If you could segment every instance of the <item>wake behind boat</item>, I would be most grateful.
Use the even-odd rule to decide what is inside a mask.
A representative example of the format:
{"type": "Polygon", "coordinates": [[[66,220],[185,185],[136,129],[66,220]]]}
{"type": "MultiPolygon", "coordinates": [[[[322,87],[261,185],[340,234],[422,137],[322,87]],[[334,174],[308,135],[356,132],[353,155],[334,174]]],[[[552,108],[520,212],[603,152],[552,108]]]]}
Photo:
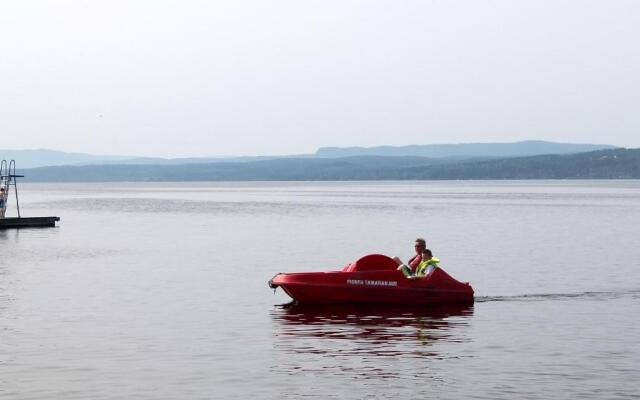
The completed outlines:
{"type": "Polygon", "coordinates": [[[469,283],[458,282],[441,268],[437,268],[426,277],[415,279],[408,279],[402,272],[397,270],[398,265],[392,258],[381,254],[371,254],[361,258],[338,271],[323,272],[279,273],[269,281],[269,286],[274,289],[281,287],[291,298],[300,303],[311,304],[354,303],[417,304],[474,303],[473,290],[469,283]]]}

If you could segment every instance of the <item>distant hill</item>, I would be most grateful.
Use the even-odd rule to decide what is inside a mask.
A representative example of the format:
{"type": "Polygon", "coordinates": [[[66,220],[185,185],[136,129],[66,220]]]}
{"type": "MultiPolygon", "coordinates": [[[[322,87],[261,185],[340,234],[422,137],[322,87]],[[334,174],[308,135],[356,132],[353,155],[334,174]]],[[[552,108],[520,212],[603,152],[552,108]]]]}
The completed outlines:
{"type": "Polygon", "coordinates": [[[0,159],[15,160],[18,168],[30,168],[46,166],[84,164],[111,162],[121,162],[132,157],[120,156],[102,156],[80,153],[71,153],[60,151],[44,149],[12,150],[0,149],[0,159]]]}
{"type": "Polygon", "coordinates": [[[109,181],[237,181],[277,180],[290,181],[308,180],[373,179],[384,179],[382,172],[399,168],[421,167],[446,163],[446,161],[417,157],[377,157],[353,157],[337,159],[293,158],[240,162],[197,163],[174,165],[100,165],[43,167],[31,169],[18,169],[26,175],[25,181],[78,182],[109,181]]]}
{"type": "Polygon", "coordinates": [[[176,158],[170,159],[158,157],[121,156],[113,155],[96,155],[81,153],[70,153],[61,151],[44,149],[18,150],[4,150],[0,149],[0,159],[16,160],[18,168],[32,168],[48,166],[77,165],[133,164],[136,165],[170,165],[194,163],[207,163],[223,161],[253,161],[263,159],[273,159],[279,157],[208,157],[176,158]]]}
{"type": "Polygon", "coordinates": [[[73,182],[130,181],[301,181],[350,180],[461,180],[484,179],[640,179],[640,149],[622,149],[618,148],[591,152],[565,155],[548,155],[525,157],[493,159],[478,159],[461,161],[420,157],[395,157],[373,156],[334,158],[300,158],[237,162],[198,163],[175,165],[100,165],[45,167],[18,170],[26,175],[25,181],[73,182]]]}
{"type": "Polygon", "coordinates": [[[361,147],[346,148],[330,147],[321,148],[314,154],[304,154],[280,156],[203,157],[181,158],[140,157],[109,155],[105,156],[80,153],[70,153],[59,151],[43,149],[31,150],[0,150],[0,159],[16,160],[18,168],[31,168],[47,166],[76,165],[124,164],[139,165],[172,165],[202,163],[229,162],[247,162],[291,158],[336,158],[360,156],[369,156],[424,157],[436,159],[447,159],[461,160],[473,158],[495,158],[550,154],[566,154],[591,151],[616,147],[609,145],[579,144],[572,144],[537,141],[524,141],[526,142],[508,143],[448,144],[404,146],[398,147],[388,146],[367,148],[361,147]]]}
{"type": "Polygon", "coordinates": [[[568,154],[615,148],[616,146],[608,145],[559,143],[543,141],[523,141],[512,143],[478,143],[444,144],[415,145],[407,146],[351,147],[344,148],[336,147],[328,147],[320,148],[316,153],[316,157],[327,157],[331,158],[370,155],[385,156],[417,156],[437,158],[457,158],[482,157],[518,157],[548,154],[568,154]]]}
{"type": "Polygon", "coordinates": [[[457,163],[428,167],[410,167],[401,171],[401,176],[397,179],[454,180],[499,180],[506,179],[515,180],[538,179],[640,179],[640,149],[627,149],[618,148],[591,152],[565,155],[544,155],[525,157],[457,163]]]}

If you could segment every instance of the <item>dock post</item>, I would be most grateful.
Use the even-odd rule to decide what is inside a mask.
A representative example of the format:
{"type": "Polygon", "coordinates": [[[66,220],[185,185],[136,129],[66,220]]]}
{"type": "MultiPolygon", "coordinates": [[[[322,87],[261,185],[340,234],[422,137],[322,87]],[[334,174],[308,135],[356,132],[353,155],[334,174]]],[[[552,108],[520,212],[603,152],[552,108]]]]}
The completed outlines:
{"type": "Polygon", "coordinates": [[[19,176],[17,174],[16,176],[15,161],[16,160],[11,160],[9,164],[9,169],[8,167],[9,175],[9,185],[11,182],[11,177],[13,177],[14,178],[13,183],[15,192],[16,204],[18,218],[21,218],[20,211],[18,196],[17,183],[17,179],[14,179],[19,176]],[[13,175],[11,172],[13,168],[13,175]]]}
{"type": "Polygon", "coordinates": [[[5,217],[7,197],[8,197],[8,187],[7,183],[8,175],[7,161],[3,159],[0,163],[0,219],[5,217]]]}

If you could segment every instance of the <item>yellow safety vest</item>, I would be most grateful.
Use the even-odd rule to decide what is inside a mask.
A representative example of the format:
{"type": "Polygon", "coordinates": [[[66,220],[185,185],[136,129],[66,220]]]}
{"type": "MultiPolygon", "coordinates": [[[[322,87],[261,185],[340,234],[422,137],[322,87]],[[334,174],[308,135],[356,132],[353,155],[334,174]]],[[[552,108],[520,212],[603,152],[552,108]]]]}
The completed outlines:
{"type": "Polygon", "coordinates": [[[420,262],[420,263],[416,269],[416,276],[424,276],[427,274],[427,270],[429,266],[434,266],[432,267],[437,268],[440,261],[437,257],[432,257],[431,259],[424,261],[424,260],[420,262]]]}

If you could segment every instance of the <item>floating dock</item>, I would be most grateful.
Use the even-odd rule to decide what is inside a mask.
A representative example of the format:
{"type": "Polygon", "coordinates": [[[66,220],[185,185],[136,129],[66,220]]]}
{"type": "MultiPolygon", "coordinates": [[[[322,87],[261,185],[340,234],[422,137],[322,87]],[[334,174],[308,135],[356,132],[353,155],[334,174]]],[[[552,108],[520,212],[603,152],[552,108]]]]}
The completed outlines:
{"type": "Polygon", "coordinates": [[[55,216],[49,217],[18,217],[0,218],[0,229],[15,228],[47,227],[54,227],[57,225],[55,223],[61,219],[55,216]]]}
{"type": "Polygon", "coordinates": [[[15,161],[11,160],[8,164],[5,159],[0,162],[0,229],[17,228],[52,227],[56,227],[55,223],[61,219],[57,216],[39,217],[21,217],[18,197],[17,182],[16,178],[23,177],[23,175],[17,175],[15,169],[15,161]],[[9,198],[9,193],[12,185],[14,189],[17,212],[18,217],[5,217],[7,205],[9,198]]]}

